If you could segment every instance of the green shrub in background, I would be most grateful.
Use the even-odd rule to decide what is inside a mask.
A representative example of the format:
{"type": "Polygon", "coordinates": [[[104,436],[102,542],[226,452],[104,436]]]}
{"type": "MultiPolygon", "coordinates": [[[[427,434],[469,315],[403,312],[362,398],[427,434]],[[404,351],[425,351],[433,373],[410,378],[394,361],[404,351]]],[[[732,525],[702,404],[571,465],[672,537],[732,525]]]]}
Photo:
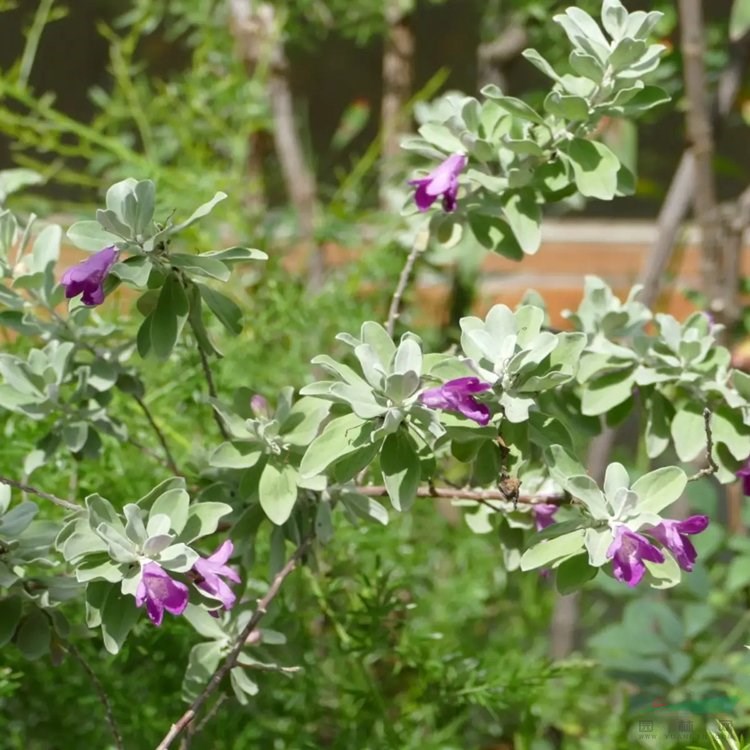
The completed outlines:
{"type": "MultiPolygon", "coordinates": [[[[314,293],[288,277],[234,235],[223,250],[207,217],[224,195],[192,208],[222,187],[215,167],[204,185],[177,156],[150,180],[121,179],[107,191],[104,209],[67,229],[70,241],[95,254],[75,270],[58,268],[61,228],[2,211],[3,325],[19,336],[0,354],[0,403],[6,411],[0,551],[3,728],[10,748],[191,746],[212,747],[584,748],[683,747],[719,717],[740,721],[747,704],[746,626],[747,545],[723,532],[708,475],[730,483],[748,455],[748,377],[731,368],[717,328],[701,313],[680,324],[590,279],[569,333],[548,331],[538,302],[462,319],[460,348],[438,353],[410,331],[393,340],[411,265],[438,245],[479,246],[519,259],[538,250],[541,207],[574,194],[605,200],[632,189],[633,176],[594,134],[602,117],[637,115],[667,99],[649,80],[661,51],[649,38],[659,14],[629,13],[615,0],[604,0],[602,26],[576,7],[556,18],[573,48],[566,73],[532,50],[525,57],[549,76],[552,89],[537,109],[490,86],[481,98],[453,99],[407,144],[429,167],[413,180],[418,208],[431,210],[428,224],[417,211],[382,222],[392,230],[373,253],[314,293]],[[590,438],[635,412],[640,405],[638,463],[611,463],[601,488],[582,466],[590,438]],[[581,592],[581,657],[549,659],[547,629],[556,593],[581,592]],[[387,315],[379,296],[357,295],[366,280],[386,281],[400,241],[414,242],[387,315]],[[206,572],[206,561],[230,539],[239,582],[228,595],[206,572]],[[61,304],[66,296],[110,294],[120,285],[135,290],[114,316],[107,305],[61,304]],[[675,526],[667,507],[685,495],[697,512],[691,528],[675,526]],[[189,702],[202,712],[169,730],[189,702]],[[684,467],[708,453],[703,469],[684,467]],[[692,721],[670,736],[672,721],[692,721]]],[[[250,233],[240,221],[231,235],[250,233]]]]}

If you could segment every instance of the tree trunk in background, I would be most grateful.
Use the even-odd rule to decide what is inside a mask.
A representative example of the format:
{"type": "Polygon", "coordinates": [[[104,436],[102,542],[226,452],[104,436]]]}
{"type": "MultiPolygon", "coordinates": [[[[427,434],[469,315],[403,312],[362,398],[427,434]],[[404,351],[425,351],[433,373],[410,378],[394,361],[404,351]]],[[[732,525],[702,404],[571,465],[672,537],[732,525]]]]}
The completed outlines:
{"type": "Polygon", "coordinates": [[[403,12],[403,3],[398,0],[386,0],[385,17],[387,26],[384,42],[382,76],[381,125],[381,164],[379,189],[380,203],[383,208],[389,208],[388,190],[397,172],[398,161],[400,154],[400,137],[410,130],[411,116],[407,106],[412,92],[415,45],[414,35],[410,23],[411,17],[403,12]]]}
{"type": "Polygon", "coordinates": [[[323,256],[315,238],[317,191],[316,179],[307,162],[294,118],[294,103],[289,78],[289,65],[274,8],[270,3],[253,4],[251,0],[229,0],[231,30],[249,74],[253,75],[258,67],[267,66],[267,87],[272,118],[274,144],[289,199],[297,215],[300,239],[307,262],[309,287],[314,290],[321,288],[323,275],[323,256]]]}
{"type": "Polygon", "coordinates": [[[480,43],[477,51],[478,81],[478,90],[489,84],[496,84],[502,91],[507,91],[506,67],[518,57],[525,48],[528,42],[528,36],[524,27],[517,23],[512,23],[500,32],[493,40],[480,43]]]}

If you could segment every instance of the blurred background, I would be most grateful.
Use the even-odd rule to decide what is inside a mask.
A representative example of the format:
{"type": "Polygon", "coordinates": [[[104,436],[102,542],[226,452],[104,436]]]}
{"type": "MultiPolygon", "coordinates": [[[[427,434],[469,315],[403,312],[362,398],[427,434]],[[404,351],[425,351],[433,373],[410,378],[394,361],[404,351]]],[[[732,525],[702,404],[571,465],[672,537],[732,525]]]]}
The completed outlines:
{"type": "MultiPolygon", "coordinates": [[[[242,334],[224,344],[219,387],[226,392],[245,385],[273,399],[278,388],[308,382],[312,355],[334,349],[334,335],[369,318],[381,321],[406,253],[401,208],[411,199],[406,179],[429,164],[399,150],[399,140],[428,118],[450,91],[474,96],[488,82],[532,103],[542,102],[547,83],[519,53],[535,46],[554,64],[564,64],[568,48],[552,17],[571,3],[547,0],[134,0],[0,0],[0,171],[0,194],[0,204],[67,223],[89,216],[110,183],[128,176],[157,181],[162,213],[183,212],[222,189],[230,195],[194,243],[201,251],[237,242],[261,248],[271,255],[265,269],[243,273],[232,290],[248,321],[242,334]]],[[[694,509],[722,519],[698,538],[699,564],[678,589],[642,597],[601,575],[576,597],[560,596],[544,577],[510,572],[493,535],[474,535],[450,509],[424,505],[385,528],[340,528],[319,575],[305,570],[292,581],[277,618],[288,639],[277,659],[305,667],[301,675],[269,674],[249,705],[223,710],[191,743],[196,750],[240,748],[383,748],[507,750],[675,750],[698,744],[718,718],[746,729],[750,707],[750,664],[746,655],[750,574],[747,507],[735,496],[731,514],[719,489],[706,483],[688,499],[694,509]]],[[[700,237],[688,224],[694,179],[679,168],[688,149],[677,2],[627,0],[627,8],[663,11],[657,35],[668,50],[656,80],[674,100],[639,124],[610,120],[599,136],[638,174],[635,195],[606,203],[569,199],[547,217],[540,254],[517,264],[478,248],[430,251],[401,320],[438,349],[455,342],[459,317],[498,301],[514,306],[530,287],[542,293],[558,326],[564,309],[578,307],[585,273],[599,274],[622,295],[638,280],[647,283],[652,305],[679,315],[704,304],[699,263],[700,237]]],[[[26,662],[15,650],[0,651],[0,749],[58,750],[107,747],[107,732],[86,674],[64,661],[53,673],[47,661],[26,662]]],[[[714,177],[718,198],[733,216],[744,216],[749,171],[748,4],[742,0],[704,2],[707,81],[714,127],[714,177]]],[[[106,656],[96,638],[82,638],[81,648],[109,690],[129,748],[150,747],[180,710],[180,684],[193,632],[176,620],[159,631],[144,624],[117,660],[106,656]]],[[[144,365],[151,407],[186,462],[200,453],[205,437],[190,408],[201,401],[200,363],[186,354],[179,365],[144,365]]],[[[124,503],[151,487],[155,476],[127,471],[144,458],[136,443],[113,446],[93,468],[63,455],[34,478],[49,491],[85,495],[109,477],[111,497],[124,503]]],[[[40,437],[36,426],[3,414],[1,466],[11,474],[40,437]]],[[[739,365],[750,320],[741,304],[728,322],[739,365]]],[[[102,312],[127,328],[130,300],[119,290],[102,312]]],[[[613,449],[618,459],[636,469],[642,459],[624,439],[613,449]]],[[[734,279],[738,295],[747,291],[745,253],[734,279]]],[[[259,581],[266,580],[268,550],[256,549],[259,581]]],[[[598,16],[599,0],[584,0],[575,4],[598,16]]],[[[731,236],[742,244],[747,220],[731,236]]],[[[3,346],[12,350],[15,338],[3,331],[3,346]]]]}

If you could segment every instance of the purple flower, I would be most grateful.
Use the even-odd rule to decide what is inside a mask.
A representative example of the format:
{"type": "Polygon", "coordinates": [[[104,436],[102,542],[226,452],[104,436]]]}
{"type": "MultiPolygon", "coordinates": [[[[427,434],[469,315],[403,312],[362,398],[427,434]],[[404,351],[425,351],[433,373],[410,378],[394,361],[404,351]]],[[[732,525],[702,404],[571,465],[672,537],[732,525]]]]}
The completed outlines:
{"type": "Polygon", "coordinates": [[[486,405],[478,402],[473,395],[490,389],[491,385],[482,381],[475,377],[465,377],[446,382],[442,386],[424,391],[420,396],[422,403],[431,408],[456,411],[484,426],[489,422],[491,415],[490,408],[486,405]]]}
{"type": "Polygon", "coordinates": [[[535,518],[536,531],[540,531],[555,523],[554,516],[558,510],[558,506],[553,504],[538,503],[533,505],[533,511],[535,518]]]}
{"type": "Polygon", "coordinates": [[[458,176],[465,167],[468,160],[466,155],[457,153],[450,156],[424,178],[410,180],[408,184],[416,186],[415,201],[420,211],[427,211],[438,198],[442,196],[443,209],[447,212],[452,212],[457,208],[458,176]]]}
{"type": "Polygon", "coordinates": [[[194,565],[194,570],[200,577],[196,582],[196,586],[203,592],[212,598],[219,599],[226,610],[231,609],[236,601],[236,597],[227,584],[221,577],[224,577],[239,584],[240,578],[236,571],[225,564],[233,551],[233,543],[227,539],[212,555],[206,558],[199,558],[194,565]]]}
{"type": "Polygon", "coordinates": [[[674,520],[664,520],[649,533],[673,554],[680,567],[684,570],[690,572],[697,557],[697,552],[687,535],[695,535],[705,530],[709,522],[708,516],[702,515],[696,515],[682,521],[674,520]]]}
{"type": "Polygon", "coordinates": [[[745,463],[745,464],[736,474],[737,477],[742,480],[743,494],[746,496],[750,496],[750,459],[745,463]]]}
{"type": "Polygon", "coordinates": [[[154,562],[149,562],[143,566],[141,579],[138,585],[135,598],[137,607],[142,607],[145,601],[148,616],[154,625],[160,626],[165,610],[175,615],[180,615],[186,609],[189,594],[187,586],[180,582],[173,580],[161,566],[154,562]]]}
{"type": "Polygon", "coordinates": [[[80,263],[66,270],[61,278],[61,284],[66,287],[65,292],[66,298],[73,298],[81,293],[83,305],[94,306],[101,304],[104,300],[103,282],[116,261],[118,252],[114,246],[103,249],[80,263]]]}
{"type": "Polygon", "coordinates": [[[619,524],[615,529],[613,541],[607,551],[606,556],[613,561],[613,572],[615,578],[631,587],[636,586],[642,579],[646,571],[644,560],[662,564],[665,560],[664,556],[660,550],[652,544],[643,536],[630,530],[624,524],[619,524]]]}
{"type": "Polygon", "coordinates": [[[259,394],[256,394],[251,397],[250,403],[251,409],[256,417],[263,417],[268,418],[270,415],[269,405],[267,399],[263,396],[259,394]]]}

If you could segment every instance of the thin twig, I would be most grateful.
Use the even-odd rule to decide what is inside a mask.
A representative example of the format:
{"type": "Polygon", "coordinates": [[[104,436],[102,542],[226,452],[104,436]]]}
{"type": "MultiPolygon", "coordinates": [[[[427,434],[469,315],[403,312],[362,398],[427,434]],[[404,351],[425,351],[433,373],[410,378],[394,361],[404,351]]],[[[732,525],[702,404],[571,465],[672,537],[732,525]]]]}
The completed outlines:
{"type": "MultiPolygon", "coordinates": [[[[441,488],[428,486],[417,488],[417,497],[424,498],[445,498],[459,500],[468,500],[488,505],[494,510],[498,509],[491,505],[492,501],[512,504],[505,493],[500,490],[477,490],[458,488],[441,488]]],[[[550,493],[548,494],[520,495],[517,500],[517,504],[527,504],[562,503],[567,499],[565,495],[560,493],[550,493]]],[[[388,493],[386,487],[381,485],[367,485],[354,487],[357,493],[370,497],[385,497],[388,493]]]]}
{"type": "Polygon", "coordinates": [[[189,750],[193,739],[196,735],[200,733],[205,726],[216,714],[221,706],[227,699],[227,695],[222,692],[214,703],[204,716],[201,721],[194,725],[188,727],[181,741],[179,750],[189,750]]]}
{"type": "Polygon", "coordinates": [[[56,496],[38,489],[34,487],[0,475],[0,483],[47,500],[58,506],[67,510],[76,511],[82,510],[82,506],[74,502],[60,498],[56,496]]]}
{"type": "MultiPolygon", "coordinates": [[[[197,347],[201,363],[209,394],[214,399],[218,399],[218,394],[208,358],[206,353],[200,344],[200,340],[191,319],[189,318],[189,323],[192,329],[197,343],[197,347]]],[[[212,408],[213,417],[221,435],[224,440],[229,440],[230,436],[221,418],[216,411],[212,408]]]]}
{"type": "Polygon", "coordinates": [[[107,722],[114,740],[115,747],[119,750],[124,750],[124,742],[116,720],[110,700],[99,678],[74,644],[70,643],[66,643],[66,650],[77,660],[84,670],[92,683],[102,705],[103,706],[107,722]]]}
{"type": "Polygon", "coordinates": [[[423,229],[418,232],[411,250],[408,256],[400,275],[399,280],[391,301],[386,324],[386,329],[390,337],[393,337],[396,323],[400,316],[400,306],[418,256],[426,249],[429,238],[429,230],[423,229]]]}
{"type": "Polygon", "coordinates": [[[295,568],[312,543],[312,539],[308,538],[297,549],[281,570],[276,575],[272,581],[266,594],[258,601],[257,606],[251,618],[236,640],[230,652],[222,664],[217,668],[206,686],[180,718],[172,726],[155,750],[166,750],[174,741],[190,724],[207,699],[217,690],[224,677],[236,664],[240,653],[245,646],[248,639],[267,612],[269,606],[278,593],[284,581],[295,568]]]}
{"type": "Polygon", "coordinates": [[[183,475],[177,466],[169,447],[164,434],[154,418],[148,406],[144,401],[136,392],[132,394],[134,399],[143,412],[159,441],[165,454],[165,458],[170,469],[175,475],[183,475]]]}
{"type": "Polygon", "coordinates": [[[713,456],[713,440],[711,428],[711,412],[709,408],[704,408],[703,412],[705,435],[706,433],[706,456],[708,465],[689,478],[688,481],[694,481],[702,478],[706,476],[710,476],[718,472],[719,468],[713,456]]]}

